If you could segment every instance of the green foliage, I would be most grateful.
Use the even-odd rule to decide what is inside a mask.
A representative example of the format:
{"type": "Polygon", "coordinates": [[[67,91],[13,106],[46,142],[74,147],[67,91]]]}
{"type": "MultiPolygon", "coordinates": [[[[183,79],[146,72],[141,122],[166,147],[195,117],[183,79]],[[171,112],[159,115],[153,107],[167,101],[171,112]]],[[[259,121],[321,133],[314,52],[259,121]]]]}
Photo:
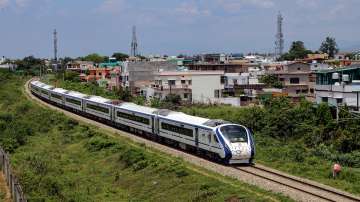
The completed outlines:
{"type": "Polygon", "coordinates": [[[265,75],[261,77],[259,81],[262,83],[266,84],[268,88],[269,87],[277,88],[281,89],[283,88],[283,84],[279,81],[277,76],[275,75],[265,75]]]}
{"type": "Polygon", "coordinates": [[[160,108],[161,106],[161,100],[158,98],[154,97],[150,99],[150,107],[156,108],[160,108]]]}
{"type": "Polygon", "coordinates": [[[93,54],[90,54],[82,58],[80,58],[84,61],[91,61],[95,63],[101,63],[106,62],[108,58],[106,56],[102,56],[96,53],[91,53],[93,54]]]}
{"type": "Polygon", "coordinates": [[[337,44],[335,38],[330,37],[328,36],[322,43],[319,49],[319,51],[323,52],[328,54],[330,58],[334,58],[335,54],[337,54],[339,51],[338,45],[337,44]]]}
{"type": "Polygon", "coordinates": [[[115,53],[113,53],[112,57],[115,57],[117,61],[126,61],[127,58],[129,58],[129,55],[123,53],[117,52],[115,53]]]}
{"type": "Polygon", "coordinates": [[[133,102],[136,104],[141,105],[145,105],[146,99],[144,96],[137,96],[133,98],[132,101],[133,102]]]}
{"type": "Polygon", "coordinates": [[[311,54],[313,52],[310,50],[306,49],[303,42],[301,41],[294,41],[291,46],[289,52],[281,56],[280,60],[289,60],[291,61],[297,59],[302,59],[306,58],[307,54],[311,54]]]}

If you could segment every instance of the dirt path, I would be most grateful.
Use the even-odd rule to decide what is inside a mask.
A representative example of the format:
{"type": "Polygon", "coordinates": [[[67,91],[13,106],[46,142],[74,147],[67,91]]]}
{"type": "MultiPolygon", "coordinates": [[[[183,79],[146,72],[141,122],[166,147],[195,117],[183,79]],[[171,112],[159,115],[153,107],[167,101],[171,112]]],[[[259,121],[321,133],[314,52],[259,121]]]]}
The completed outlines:
{"type": "Polygon", "coordinates": [[[9,202],[11,202],[12,201],[11,196],[11,194],[9,189],[5,180],[5,178],[2,172],[0,172],[0,201],[9,202]]]}

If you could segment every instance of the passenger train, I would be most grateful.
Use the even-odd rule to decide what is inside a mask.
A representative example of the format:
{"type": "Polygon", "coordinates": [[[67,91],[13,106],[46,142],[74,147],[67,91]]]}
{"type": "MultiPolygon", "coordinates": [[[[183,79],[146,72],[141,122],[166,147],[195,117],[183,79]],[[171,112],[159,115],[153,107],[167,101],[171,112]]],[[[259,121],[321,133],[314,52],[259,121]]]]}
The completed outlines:
{"type": "Polygon", "coordinates": [[[112,100],[97,96],[91,96],[76,92],[54,87],[43,83],[39,81],[30,82],[31,93],[43,100],[80,115],[95,119],[109,125],[141,135],[154,140],[164,142],[181,148],[181,149],[208,156],[213,159],[228,164],[250,164],[253,162],[255,151],[253,135],[250,129],[241,125],[234,124],[219,120],[213,120],[192,116],[179,112],[162,109],[158,109],[142,106],[127,102],[116,104],[112,100]]]}

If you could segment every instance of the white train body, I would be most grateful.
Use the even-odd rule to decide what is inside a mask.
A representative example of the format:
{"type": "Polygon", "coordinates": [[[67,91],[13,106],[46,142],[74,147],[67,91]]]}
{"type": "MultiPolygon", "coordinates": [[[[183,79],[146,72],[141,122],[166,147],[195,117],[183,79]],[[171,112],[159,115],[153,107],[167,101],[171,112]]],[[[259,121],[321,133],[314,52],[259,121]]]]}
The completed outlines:
{"type": "Polygon", "coordinates": [[[222,159],[224,162],[232,164],[241,163],[252,163],[255,153],[253,136],[250,130],[244,126],[225,122],[220,120],[212,120],[204,118],[192,116],[183,113],[168,110],[151,108],[130,103],[113,104],[111,100],[96,96],[89,96],[81,93],[53,87],[42,83],[38,81],[32,81],[30,84],[32,93],[45,100],[64,108],[85,116],[91,117],[111,125],[142,134],[157,140],[162,140],[173,144],[183,149],[194,151],[218,159],[222,159]]]}

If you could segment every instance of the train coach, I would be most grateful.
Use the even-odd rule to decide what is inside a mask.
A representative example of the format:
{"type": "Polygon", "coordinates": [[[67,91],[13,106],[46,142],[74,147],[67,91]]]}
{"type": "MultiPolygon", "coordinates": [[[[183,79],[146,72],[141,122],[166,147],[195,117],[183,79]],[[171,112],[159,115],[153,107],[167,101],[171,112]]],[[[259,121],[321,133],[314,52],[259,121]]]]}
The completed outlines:
{"type": "Polygon", "coordinates": [[[220,120],[213,120],[189,115],[179,112],[163,109],[159,109],[142,106],[127,102],[118,104],[114,104],[112,100],[97,96],[90,96],[77,92],[59,88],[55,88],[38,81],[32,81],[30,84],[31,92],[35,95],[43,100],[61,107],[83,116],[89,117],[115,127],[130,131],[152,139],[156,141],[160,141],[197,154],[201,154],[228,164],[236,164],[243,163],[248,164],[253,162],[255,151],[253,135],[250,129],[244,126],[227,122],[220,120]]]}

